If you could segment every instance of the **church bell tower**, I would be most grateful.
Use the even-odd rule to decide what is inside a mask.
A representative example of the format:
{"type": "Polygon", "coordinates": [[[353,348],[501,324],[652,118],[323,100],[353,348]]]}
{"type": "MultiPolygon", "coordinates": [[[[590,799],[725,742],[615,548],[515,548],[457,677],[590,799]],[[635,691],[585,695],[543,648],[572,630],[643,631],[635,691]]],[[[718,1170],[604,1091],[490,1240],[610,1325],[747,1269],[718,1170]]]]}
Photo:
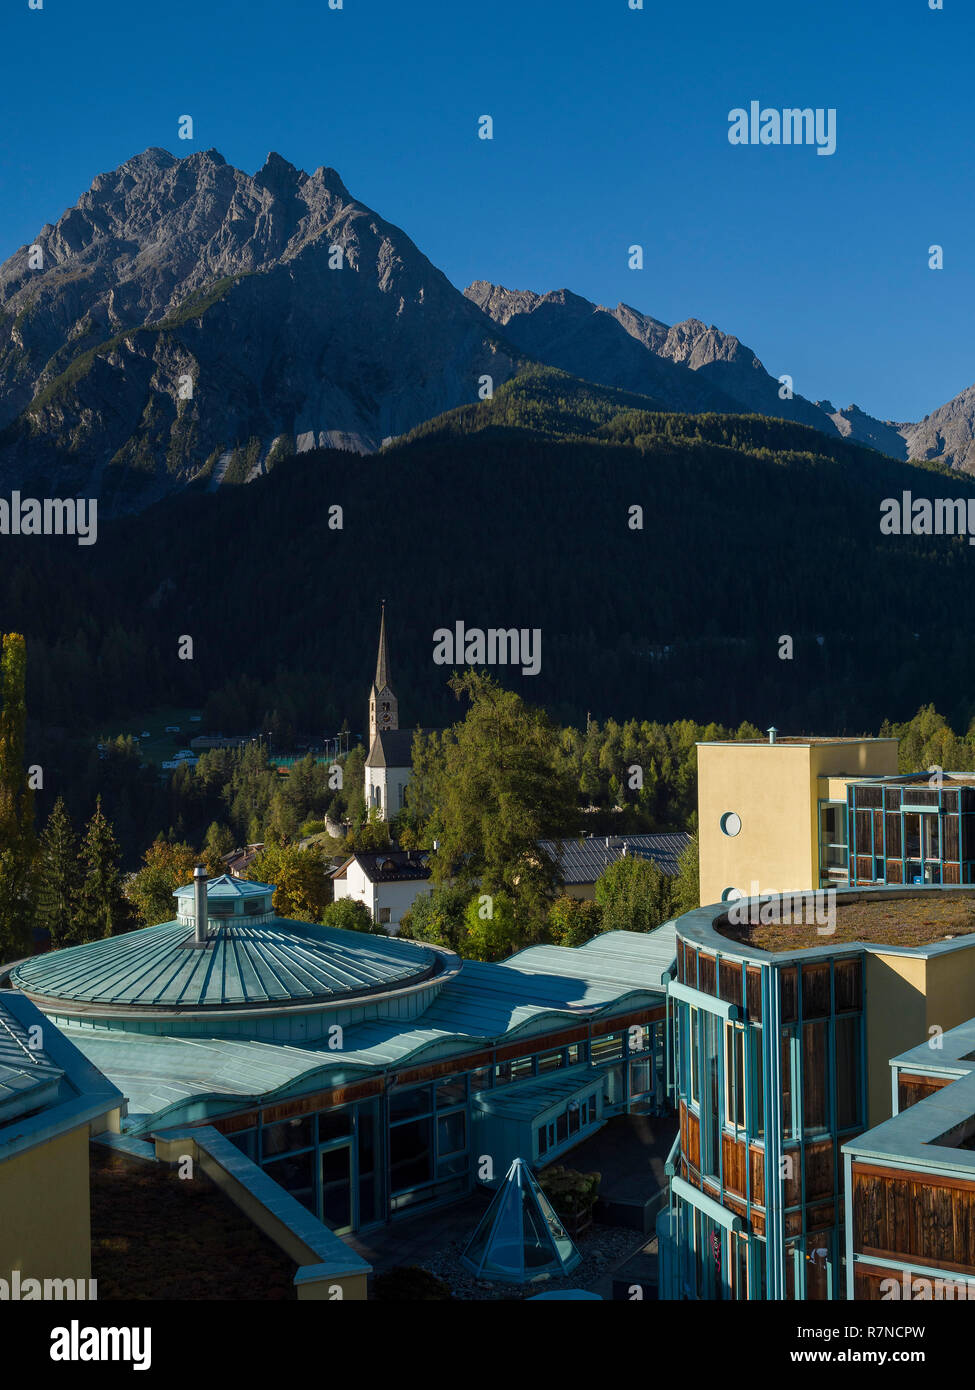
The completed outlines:
{"type": "Polygon", "coordinates": [[[398,701],[389,683],[389,670],[388,651],[385,618],[385,602],[383,600],[376,672],[369,699],[369,749],[373,746],[377,734],[385,730],[395,730],[399,728],[398,717],[398,701]]]}

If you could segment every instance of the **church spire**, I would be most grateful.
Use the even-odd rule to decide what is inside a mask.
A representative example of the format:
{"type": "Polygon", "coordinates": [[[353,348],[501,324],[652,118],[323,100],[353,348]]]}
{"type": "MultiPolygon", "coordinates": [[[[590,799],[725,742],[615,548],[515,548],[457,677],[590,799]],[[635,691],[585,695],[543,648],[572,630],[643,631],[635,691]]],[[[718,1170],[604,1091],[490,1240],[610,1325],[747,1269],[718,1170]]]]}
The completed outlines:
{"type": "Polygon", "coordinates": [[[369,705],[369,745],[371,750],[377,734],[386,730],[395,730],[399,729],[398,716],[398,701],[392,690],[389,680],[389,666],[388,647],[385,618],[385,601],[383,600],[376,671],[375,678],[370,694],[369,705]]]}
{"type": "Polygon", "coordinates": [[[381,691],[389,686],[389,680],[388,669],[389,665],[385,618],[385,599],[382,603],[380,633],[375,682],[376,691],[381,691]]]}

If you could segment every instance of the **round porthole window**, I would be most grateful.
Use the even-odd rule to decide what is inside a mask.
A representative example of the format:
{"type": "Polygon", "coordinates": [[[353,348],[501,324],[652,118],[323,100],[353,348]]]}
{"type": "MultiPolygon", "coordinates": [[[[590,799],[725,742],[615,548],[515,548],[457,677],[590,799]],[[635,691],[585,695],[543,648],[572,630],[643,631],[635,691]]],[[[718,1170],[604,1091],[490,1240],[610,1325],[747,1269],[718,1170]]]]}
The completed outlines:
{"type": "Polygon", "coordinates": [[[741,826],[741,820],[738,814],[730,810],[722,815],[720,821],[720,827],[723,833],[730,837],[736,836],[740,832],[741,826]]]}
{"type": "Polygon", "coordinates": [[[743,895],[741,891],[734,887],[727,887],[722,891],[721,900],[724,902],[733,902],[741,899],[743,895]]]}

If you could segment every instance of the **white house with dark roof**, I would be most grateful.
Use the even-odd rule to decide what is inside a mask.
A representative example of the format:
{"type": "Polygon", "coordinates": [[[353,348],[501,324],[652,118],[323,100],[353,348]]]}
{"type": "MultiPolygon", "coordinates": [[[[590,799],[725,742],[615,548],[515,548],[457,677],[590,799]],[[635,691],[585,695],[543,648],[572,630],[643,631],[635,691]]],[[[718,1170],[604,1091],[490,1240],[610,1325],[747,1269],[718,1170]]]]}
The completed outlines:
{"type": "Polygon", "coordinates": [[[430,873],[425,852],[388,850],[379,852],[356,852],[332,873],[334,899],[349,898],[362,902],[369,908],[374,921],[394,936],[398,933],[403,915],[412,905],[418,895],[430,893],[430,873]]]}

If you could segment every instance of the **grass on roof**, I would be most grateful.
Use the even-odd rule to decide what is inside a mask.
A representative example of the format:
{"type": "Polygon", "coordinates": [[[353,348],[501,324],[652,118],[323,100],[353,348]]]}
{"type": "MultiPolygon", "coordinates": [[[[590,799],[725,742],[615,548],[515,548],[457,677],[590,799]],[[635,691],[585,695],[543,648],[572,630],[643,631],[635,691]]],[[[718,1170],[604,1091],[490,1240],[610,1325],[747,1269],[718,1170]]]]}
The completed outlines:
{"type": "MultiPolygon", "coordinates": [[[[905,898],[873,900],[866,898],[837,905],[834,933],[820,935],[824,907],[820,905],[820,923],[814,920],[811,894],[805,895],[807,921],[733,923],[722,917],[715,925],[720,934],[753,948],[773,952],[793,951],[842,943],[863,942],[893,946],[917,947],[975,932],[975,896],[952,893],[943,896],[938,893],[923,893],[905,898]]],[[[797,916],[803,895],[795,894],[797,916]]],[[[760,906],[756,903],[752,910],[757,917],[760,906]]]]}
{"type": "Polygon", "coordinates": [[[96,1144],[91,1147],[92,1276],[97,1280],[99,1300],[295,1300],[293,1279],[297,1266],[237,1208],[196,1165],[194,1179],[182,1179],[168,1167],[122,1156],[96,1144]]]}

